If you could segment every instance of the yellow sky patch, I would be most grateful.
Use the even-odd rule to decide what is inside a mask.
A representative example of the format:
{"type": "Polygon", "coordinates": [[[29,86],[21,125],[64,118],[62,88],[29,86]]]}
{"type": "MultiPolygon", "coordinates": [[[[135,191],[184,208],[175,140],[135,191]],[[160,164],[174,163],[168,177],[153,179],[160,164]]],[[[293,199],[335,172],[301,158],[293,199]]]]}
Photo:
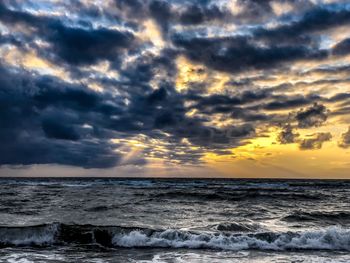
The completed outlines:
{"type": "Polygon", "coordinates": [[[277,142],[277,138],[279,130],[276,128],[271,130],[267,137],[259,137],[249,140],[249,143],[239,147],[230,149],[232,154],[220,155],[210,152],[206,153],[203,159],[209,167],[216,170],[225,176],[230,177],[271,177],[318,178],[326,178],[332,175],[332,178],[348,178],[350,169],[350,150],[345,150],[338,147],[337,144],[341,134],[347,130],[347,124],[339,124],[337,125],[327,125],[321,128],[307,129],[299,129],[300,137],[305,138],[309,135],[318,132],[331,132],[333,136],[333,140],[323,143],[322,149],[314,150],[300,150],[297,143],[287,144],[282,145],[277,142]]]}
{"type": "Polygon", "coordinates": [[[201,65],[192,63],[189,60],[182,56],[179,56],[176,61],[178,71],[176,81],[176,89],[180,92],[185,91],[190,87],[191,83],[199,83],[206,80],[207,74],[203,72],[204,73],[199,73],[203,68],[201,65]]]}
{"type": "Polygon", "coordinates": [[[163,38],[159,28],[155,22],[153,20],[149,19],[144,22],[143,27],[144,28],[138,36],[142,39],[147,41],[151,41],[155,46],[161,48],[165,46],[165,42],[163,38]]]}
{"type": "Polygon", "coordinates": [[[25,68],[28,70],[32,70],[37,71],[42,74],[46,74],[53,75],[69,81],[68,74],[65,70],[58,66],[53,64],[45,59],[41,58],[34,52],[28,52],[26,53],[17,49],[13,47],[5,50],[0,50],[0,55],[2,56],[6,63],[16,67],[20,66],[25,68]]]}
{"type": "Polygon", "coordinates": [[[222,93],[225,89],[225,85],[230,79],[229,75],[224,73],[213,71],[206,68],[203,65],[195,63],[189,60],[183,56],[179,56],[176,61],[178,72],[176,80],[176,88],[178,92],[183,92],[187,90],[197,84],[205,84],[203,91],[208,95],[222,93]]]}

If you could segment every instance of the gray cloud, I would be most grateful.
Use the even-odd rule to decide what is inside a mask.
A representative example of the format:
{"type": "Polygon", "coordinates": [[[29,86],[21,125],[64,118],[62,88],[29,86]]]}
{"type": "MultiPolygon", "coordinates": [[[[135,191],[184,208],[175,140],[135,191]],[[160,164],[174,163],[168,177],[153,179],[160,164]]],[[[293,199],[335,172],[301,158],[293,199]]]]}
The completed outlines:
{"type": "Polygon", "coordinates": [[[339,147],[344,148],[349,148],[350,146],[350,127],[349,127],[348,131],[347,131],[341,135],[341,138],[339,142],[338,143],[339,147]]]}
{"type": "Polygon", "coordinates": [[[309,138],[301,140],[299,146],[301,150],[312,150],[321,149],[324,142],[329,141],[330,141],[332,137],[331,133],[327,132],[324,133],[320,132],[321,133],[316,133],[312,135],[311,134],[311,138],[309,138]]]}
{"type": "Polygon", "coordinates": [[[299,127],[302,128],[316,127],[320,126],[327,120],[329,113],[328,109],[323,105],[321,104],[316,103],[312,105],[312,106],[305,109],[302,109],[296,113],[296,118],[299,127]]]}
{"type": "Polygon", "coordinates": [[[299,133],[295,133],[293,130],[292,126],[289,124],[288,124],[284,126],[282,130],[279,134],[277,140],[282,144],[287,144],[294,143],[298,141],[299,133]]]}

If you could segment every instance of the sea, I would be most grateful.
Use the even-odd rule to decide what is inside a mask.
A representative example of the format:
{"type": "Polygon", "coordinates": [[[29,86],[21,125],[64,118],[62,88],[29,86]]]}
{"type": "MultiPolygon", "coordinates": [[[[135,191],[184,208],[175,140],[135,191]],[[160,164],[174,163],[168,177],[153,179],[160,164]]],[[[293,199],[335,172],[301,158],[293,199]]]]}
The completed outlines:
{"type": "Polygon", "coordinates": [[[332,180],[190,179],[162,179],[60,178],[0,178],[0,262],[46,263],[75,262],[221,262],[350,262],[350,181],[332,180]]]}

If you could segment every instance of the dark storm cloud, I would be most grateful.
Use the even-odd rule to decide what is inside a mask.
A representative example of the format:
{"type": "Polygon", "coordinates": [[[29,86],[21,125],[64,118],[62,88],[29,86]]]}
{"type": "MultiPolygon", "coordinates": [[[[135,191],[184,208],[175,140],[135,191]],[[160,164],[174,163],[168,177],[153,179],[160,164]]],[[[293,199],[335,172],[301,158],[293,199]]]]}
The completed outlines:
{"type": "Polygon", "coordinates": [[[75,166],[86,168],[107,168],[116,166],[121,158],[120,154],[116,154],[112,146],[108,142],[98,141],[100,142],[89,141],[77,143],[48,140],[30,132],[28,136],[22,135],[15,138],[16,142],[12,143],[6,142],[1,144],[5,147],[1,149],[0,165],[21,165],[44,164],[55,164],[75,166]]]}
{"type": "Polygon", "coordinates": [[[143,1],[133,0],[129,1],[121,0],[115,0],[115,5],[118,10],[118,16],[122,18],[129,23],[135,25],[135,28],[139,28],[139,25],[146,20],[151,18],[157,23],[163,34],[163,38],[168,38],[169,29],[174,25],[178,24],[187,26],[188,25],[200,25],[212,21],[227,21],[232,18],[232,14],[226,9],[217,5],[212,1],[176,1],[154,0],[147,0],[143,1]]]}
{"type": "MultiPolygon", "coordinates": [[[[335,96],[329,99],[324,98],[314,94],[303,96],[299,95],[295,96],[275,95],[269,89],[261,90],[252,91],[246,91],[234,96],[222,95],[216,95],[202,96],[191,93],[187,94],[186,100],[196,102],[188,109],[195,109],[202,113],[210,116],[213,114],[231,114],[232,118],[239,119],[249,122],[254,121],[265,121],[271,124],[277,124],[281,119],[279,118],[289,119],[287,114],[284,118],[283,115],[271,114],[268,112],[279,110],[288,110],[312,104],[316,101],[342,100],[346,98],[346,94],[335,96]],[[253,106],[249,106],[250,103],[260,103],[253,106]],[[263,103],[266,100],[271,100],[271,102],[263,103]]],[[[300,127],[309,125],[316,126],[322,124],[322,122],[326,120],[329,113],[327,109],[322,105],[316,103],[312,106],[306,109],[302,109],[296,113],[296,120],[300,123],[300,127]]]]}
{"type": "Polygon", "coordinates": [[[310,34],[316,31],[324,31],[333,27],[344,25],[350,23],[350,10],[344,9],[338,9],[322,7],[316,7],[304,13],[300,20],[282,25],[272,29],[262,28],[264,27],[259,28],[254,31],[254,36],[257,38],[264,39],[270,42],[275,41],[285,41],[299,43],[306,43],[310,41],[312,36],[310,34]]]}
{"type": "Polygon", "coordinates": [[[47,39],[51,42],[53,51],[63,60],[71,64],[92,64],[102,59],[115,60],[118,58],[118,52],[123,49],[132,47],[133,37],[131,33],[105,29],[89,30],[77,28],[68,28],[59,23],[51,26],[49,30],[53,32],[47,39]]]}
{"type": "Polygon", "coordinates": [[[138,56],[136,60],[129,63],[127,65],[121,72],[123,76],[129,80],[129,85],[140,85],[140,84],[149,86],[149,82],[153,79],[157,77],[161,77],[164,82],[171,82],[176,74],[177,72],[175,62],[176,54],[171,50],[163,49],[161,53],[158,55],[147,53],[138,56]]]}
{"type": "Polygon", "coordinates": [[[60,87],[65,83],[53,80],[49,85],[43,85],[42,80],[34,78],[31,74],[24,72],[16,72],[0,67],[0,79],[2,84],[0,92],[0,118],[1,122],[0,135],[1,146],[0,155],[0,164],[16,165],[21,164],[44,164],[53,163],[78,166],[89,168],[111,167],[117,164],[120,156],[114,152],[113,145],[109,145],[108,138],[100,137],[93,133],[79,134],[78,130],[86,123],[96,124],[90,112],[94,110],[100,112],[104,102],[95,94],[79,87],[70,86],[66,84],[64,88],[60,87]],[[88,112],[86,107],[91,108],[88,112]]]}
{"type": "Polygon", "coordinates": [[[339,147],[344,148],[349,148],[350,146],[350,127],[349,127],[348,131],[347,131],[341,135],[341,138],[339,142],[338,143],[339,147]]]}
{"type": "Polygon", "coordinates": [[[42,125],[43,130],[45,133],[46,137],[51,138],[67,140],[71,140],[74,141],[79,140],[80,137],[76,130],[71,126],[65,124],[56,120],[48,119],[47,120],[43,120],[42,125]]]}
{"type": "MultiPolygon", "coordinates": [[[[231,72],[252,68],[265,68],[300,59],[318,59],[323,58],[328,54],[324,51],[318,50],[307,42],[302,42],[297,44],[293,41],[281,45],[286,38],[301,36],[305,33],[347,23],[350,18],[350,12],[346,10],[335,11],[322,8],[318,8],[306,13],[301,20],[287,25],[283,25],[273,29],[259,28],[252,31],[252,37],[200,38],[187,39],[179,34],[172,36],[173,43],[177,45],[190,59],[201,62],[214,69],[231,72]],[[255,41],[266,40],[269,46],[262,47],[255,41]]],[[[0,10],[0,20],[9,23],[25,23],[29,26],[36,28],[40,36],[45,36],[45,40],[51,43],[51,51],[62,60],[71,64],[90,64],[102,59],[111,60],[118,64],[119,57],[126,48],[131,49],[135,43],[135,39],[131,33],[116,30],[67,27],[59,21],[45,17],[38,17],[25,12],[9,10],[2,4],[0,10]]],[[[181,8],[174,8],[170,2],[156,0],[147,2],[131,1],[116,1],[116,5],[124,12],[132,11],[136,14],[140,13],[144,15],[150,12],[149,16],[153,17],[164,31],[168,32],[169,24],[178,21],[182,23],[202,23],[206,20],[224,18],[221,9],[214,5],[186,5],[181,8]]],[[[269,6],[269,1],[258,3],[254,1],[243,1],[242,5],[250,5],[269,6]]]]}
{"type": "Polygon", "coordinates": [[[213,95],[207,96],[193,95],[188,98],[195,101],[198,101],[198,103],[195,107],[200,109],[204,107],[211,106],[232,106],[246,104],[250,102],[255,102],[263,100],[267,98],[272,95],[268,92],[270,91],[262,90],[256,90],[252,91],[248,90],[236,95],[237,96],[219,95],[213,95]]]}
{"type": "Polygon", "coordinates": [[[302,109],[296,113],[296,119],[298,123],[298,127],[303,128],[317,127],[322,125],[327,119],[329,114],[329,111],[324,105],[315,103],[314,105],[305,109],[302,109]]]}
{"type": "Polygon", "coordinates": [[[207,67],[226,72],[235,72],[250,69],[259,69],[270,68],[279,65],[283,63],[306,59],[319,59],[326,56],[325,52],[312,49],[310,47],[299,45],[287,45],[283,46],[273,45],[267,47],[263,47],[250,41],[248,38],[244,37],[207,38],[192,38],[188,39],[180,35],[173,36],[173,43],[181,49],[187,57],[194,61],[204,63],[207,67]]]}
{"type": "Polygon", "coordinates": [[[240,119],[247,122],[267,121],[271,116],[262,112],[257,112],[255,107],[244,107],[246,104],[259,102],[272,96],[269,91],[259,90],[254,91],[245,91],[241,93],[234,96],[223,95],[215,94],[217,95],[202,96],[198,95],[194,92],[189,92],[186,96],[186,100],[189,101],[194,102],[193,106],[188,107],[188,110],[195,109],[202,114],[207,114],[209,119],[213,114],[226,114],[234,119],[240,119]]]}
{"type": "MultiPolygon", "coordinates": [[[[53,77],[42,76],[23,71],[19,72],[1,67],[1,79],[2,87],[0,95],[1,105],[0,118],[3,123],[1,127],[2,158],[0,164],[19,165],[55,163],[59,164],[80,166],[87,168],[96,168],[111,167],[119,164],[120,154],[113,151],[120,146],[110,143],[111,138],[127,138],[140,134],[152,137],[157,137],[157,131],[162,131],[168,133],[167,140],[173,141],[174,145],[167,145],[168,150],[181,148],[181,140],[187,138],[192,144],[204,147],[197,152],[187,156],[172,154],[185,162],[198,163],[200,158],[206,150],[214,150],[240,144],[241,139],[251,137],[254,133],[254,127],[250,125],[239,125],[225,130],[204,125],[201,119],[189,118],[185,115],[184,97],[176,92],[171,83],[164,83],[154,90],[146,85],[140,86],[130,81],[127,87],[126,97],[120,97],[107,93],[98,93],[90,90],[84,85],[69,84],[63,81],[53,77]],[[125,103],[123,98],[128,98],[129,102],[125,103]],[[15,155],[20,151],[24,154],[15,155]]],[[[157,58],[162,66],[168,65],[162,58],[157,58]]],[[[140,164],[140,158],[129,162],[131,164],[140,164]]],[[[152,77],[146,77],[142,81],[150,81],[152,77]]],[[[139,71],[139,67],[134,63],[133,68],[138,69],[135,73],[139,71]]],[[[143,59],[139,65],[145,65],[143,59]]]]}
{"type": "Polygon", "coordinates": [[[154,91],[149,95],[147,99],[150,104],[152,104],[164,101],[167,97],[167,92],[165,87],[160,87],[160,88],[154,91]]]}
{"type": "MultiPolygon", "coordinates": [[[[120,54],[127,49],[132,49],[135,42],[135,38],[132,33],[127,31],[111,30],[103,27],[95,29],[90,27],[86,28],[70,26],[65,25],[61,20],[44,16],[36,16],[29,13],[7,9],[4,5],[0,4],[0,20],[7,24],[22,24],[37,31],[37,36],[50,43],[50,47],[45,51],[50,53],[46,54],[47,58],[52,60],[52,53],[58,59],[64,62],[75,65],[88,64],[93,64],[104,59],[114,61],[118,61],[120,54]]],[[[45,54],[43,50],[39,50],[40,53],[45,54]]],[[[35,47],[34,42],[31,46],[35,47]]]]}
{"type": "MultiPolygon", "coordinates": [[[[226,9],[214,4],[210,1],[190,1],[186,2],[180,1],[181,2],[158,0],[151,0],[149,1],[144,1],[140,2],[136,1],[131,1],[131,3],[125,4],[124,1],[116,1],[118,7],[125,6],[127,7],[125,9],[121,8],[121,12],[123,14],[132,12],[132,18],[134,14],[141,14],[138,16],[131,19],[138,23],[150,18],[156,22],[162,33],[164,39],[169,39],[171,30],[174,25],[180,25],[189,26],[202,25],[210,22],[221,21],[228,21],[232,20],[232,14],[226,9]]],[[[127,17],[128,20],[131,17],[127,17]]]]}
{"type": "MultiPolygon", "coordinates": [[[[188,25],[201,25],[210,22],[228,23],[233,22],[237,23],[258,22],[265,19],[269,19],[274,15],[271,3],[272,1],[268,1],[242,0],[238,1],[239,10],[238,14],[234,14],[225,6],[215,1],[184,1],[148,0],[144,1],[134,0],[129,1],[121,0],[115,0],[115,5],[118,9],[120,14],[125,20],[136,21],[141,21],[151,17],[156,20],[165,36],[171,26],[175,24],[188,25]]],[[[312,4],[308,1],[276,1],[283,3],[287,2],[299,10],[303,11],[311,8],[312,4]]]]}
{"type": "MultiPolygon", "coordinates": [[[[321,7],[316,7],[305,13],[298,21],[288,23],[284,23],[273,28],[269,28],[261,26],[251,30],[250,34],[244,36],[222,37],[191,37],[181,33],[176,34],[172,36],[172,42],[189,58],[194,61],[203,63],[208,67],[218,70],[228,72],[235,72],[250,69],[263,69],[272,68],[279,65],[298,60],[318,60],[326,58],[330,55],[328,50],[320,49],[319,44],[319,37],[314,37],[314,33],[350,23],[350,11],[346,9],[340,9],[321,7]]],[[[337,55],[343,54],[348,51],[348,41],[345,41],[335,48],[333,53],[337,55]]],[[[260,5],[264,5],[269,4],[261,2],[260,5]]]]}
{"type": "Polygon", "coordinates": [[[308,138],[301,140],[299,146],[301,150],[310,150],[321,149],[324,142],[329,141],[331,140],[332,136],[329,132],[325,132],[327,133],[318,133],[311,135],[311,138],[308,138]]]}

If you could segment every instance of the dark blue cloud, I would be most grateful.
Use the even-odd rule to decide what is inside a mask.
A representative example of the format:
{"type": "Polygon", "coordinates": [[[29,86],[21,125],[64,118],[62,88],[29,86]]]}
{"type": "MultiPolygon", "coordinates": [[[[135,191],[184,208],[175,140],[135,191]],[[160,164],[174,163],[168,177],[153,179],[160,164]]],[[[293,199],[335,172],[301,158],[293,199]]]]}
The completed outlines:
{"type": "Polygon", "coordinates": [[[333,49],[333,53],[337,55],[346,55],[350,53],[350,38],[347,38],[336,45],[333,49]]]}
{"type": "Polygon", "coordinates": [[[80,137],[76,130],[73,127],[63,123],[59,120],[51,119],[47,119],[42,121],[42,127],[45,133],[46,137],[51,138],[57,139],[70,140],[74,141],[79,140],[80,137]]]}
{"type": "MultiPolygon", "coordinates": [[[[72,65],[93,64],[101,60],[110,60],[116,64],[124,51],[132,49],[136,41],[134,35],[128,31],[113,30],[101,27],[99,28],[68,26],[62,21],[58,19],[45,16],[37,16],[24,12],[11,10],[0,4],[0,20],[9,25],[18,24],[22,24],[37,31],[37,35],[32,38],[33,43],[37,37],[50,43],[50,47],[45,50],[37,50],[42,54],[55,62],[61,61],[72,65]]],[[[30,44],[35,47],[34,43],[30,44]]]]}
{"type": "Polygon", "coordinates": [[[284,63],[300,60],[308,60],[325,58],[327,56],[327,52],[311,49],[310,47],[301,45],[274,45],[263,47],[250,41],[250,37],[235,37],[213,38],[192,38],[188,39],[184,38],[180,35],[173,36],[173,43],[191,60],[203,63],[208,67],[218,70],[228,72],[236,72],[249,69],[262,69],[275,67],[284,63]]]}
{"type": "Polygon", "coordinates": [[[102,59],[114,61],[118,59],[119,52],[123,49],[132,47],[134,38],[132,34],[128,32],[122,32],[115,30],[110,30],[102,28],[94,30],[90,29],[85,29],[65,27],[60,23],[52,25],[48,30],[52,33],[46,38],[52,43],[53,52],[57,54],[64,61],[71,64],[93,64],[102,59]]]}

